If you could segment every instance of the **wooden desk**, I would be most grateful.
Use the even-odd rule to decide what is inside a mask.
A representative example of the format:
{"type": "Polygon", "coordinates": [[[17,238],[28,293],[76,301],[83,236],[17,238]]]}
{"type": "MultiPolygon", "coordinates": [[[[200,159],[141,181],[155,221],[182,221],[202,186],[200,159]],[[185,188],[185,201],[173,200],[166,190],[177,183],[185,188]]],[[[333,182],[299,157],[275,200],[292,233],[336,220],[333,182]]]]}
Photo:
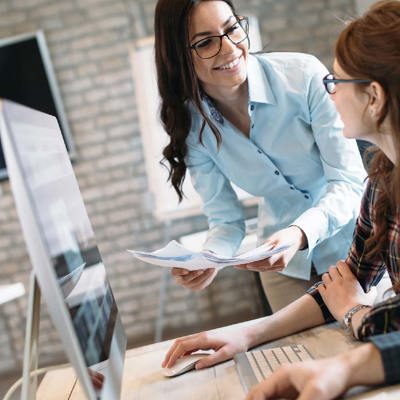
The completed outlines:
{"type": "MultiPolygon", "coordinates": [[[[219,400],[227,399],[232,400],[244,400],[245,394],[240,384],[233,360],[229,361],[211,368],[200,371],[193,371],[172,379],[163,377],[160,365],[165,354],[172,341],[167,341],[127,351],[123,379],[121,399],[126,400],[219,400]]],[[[336,323],[323,327],[319,327],[275,341],[261,347],[271,347],[288,343],[301,343],[307,346],[316,358],[331,356],[355,347],[360,344],[345,336],[336,323]]],[[[43,378],[37,393],[37,400],[81,400],[85,399],[74,374],[72,368],[50,372],[43,378]]],[[[361,394],[359,389],[352,391],[351,399],[388,400],[398,400],[400,396],[400,385],[380,388],[361,394]]]]}

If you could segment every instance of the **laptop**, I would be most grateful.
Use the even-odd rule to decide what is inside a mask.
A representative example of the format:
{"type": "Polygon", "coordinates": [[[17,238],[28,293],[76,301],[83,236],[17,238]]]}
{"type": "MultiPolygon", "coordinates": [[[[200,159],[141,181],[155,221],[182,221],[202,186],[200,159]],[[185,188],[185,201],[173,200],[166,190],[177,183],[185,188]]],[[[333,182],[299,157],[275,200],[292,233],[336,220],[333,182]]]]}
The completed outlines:
{"type": "Polygon", "coordinates": [[[116,399],[120,397],[122,375],[126,345],[126,337],[111,287],[106,275],[106,269],[96,243],[95,238],[56,118],[46,114],[6,100],[0,100],[0,131],[8,172],[18,214],[34,272],[51,317],[57,329],[65,350],[76,372],[87,399],[116,399]],[[101,389],[92,381],[93,371],[102,372],[104,379],[101,389]]]}
{"type": "Polygon", "coordinates": [[[249,351],[235,355],[234,360],[240,381],[246,393],[253,387],[267,378],[281,366],[285,364],[289,364],[301,361],[313,360],[313,358],[308,349],[302,344],[290,344],[288,345],[249,351]]]}

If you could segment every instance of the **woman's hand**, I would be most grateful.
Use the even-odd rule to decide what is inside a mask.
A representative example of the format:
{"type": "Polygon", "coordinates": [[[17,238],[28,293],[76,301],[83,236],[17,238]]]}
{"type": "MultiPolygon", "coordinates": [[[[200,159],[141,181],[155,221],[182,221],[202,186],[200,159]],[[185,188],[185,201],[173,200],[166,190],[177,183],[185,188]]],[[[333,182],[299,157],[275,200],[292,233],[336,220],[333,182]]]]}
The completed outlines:
{"type": "Polygon", "coordinates": [[[345,314],[353,307],[359,304],[371,305],[374,301],[376,296],[376,290],[372,290],[366,294],[358,281],[351,271],[348,265],[343,261],[338,261],[336,265],[329,268],[328,272],[323,274],[322,277],[323,284],[318,286],[318,290],[321,295],[324,302],[333,316],[338,321],[342,321],[345,314]]]}
{"type": "Polygon", "coordinates": [[[301,362],[289,365],[285,365],[280,368],[268,378],[253,388],[249,393],[246,400],[280,399],[317,400],[329,400],[335,398],[346,390],[347,376],[347,372],[337,358],[322,360],[301,362]]]}
{"type": "Polygon", "coordinates": [[[186,288],[190,289],[194,291],[198,291],[203,289],[210,285],[215,278],[217,274],[217,270],[215,268],[211,268],[203,270],[191,271],[181,268],[172,268],[171,273],[174,276],[177,283],[186,288]]]}
{"type": "Polygon", "coordinates": [[[305,400],[330,400],[338,397],[351,387],[358,385],[373,385],[382,383],[384,379],[384,373],[383,366],[379,351],[370,343],[334,357],[319,360],[302,362],[283,366],[265,380],[253,388],[249,393],[246,400],[278,399],[279,398],[305,400]]]}
{"type": "Polygon", "coordinates": [[[284,269],[299,249],[306,247],[307,241],[305,234],[298,226],[291,226],[279,231],[269,237],[264,244],[267,248],[272,248],[287,244],[291,244],[291,246],[286,250],[263,260],[247,264],[236,266],[238,269],[255,271],[259,272],[270,271],[280,271],[284,269]]]}
{"type": "Polygon", "coordinates": [[[183,356],[199,350],[215,350],[215,353],[201,359],[196,365],[196,369],[202,369],[227,360],[232,358],[237,353],[246,351],[249,346],[249,340],[245,329],[232,329],[224,333],[210,332],[203,332],[176,339],[172,346],[168,351],[162,364],[163,369],[173,366],[177,359],[183,356]]]}
{"type": "Polygon", "coordinates": [[[105,377],[104,376],[103,374],[90,368],[88,368],[88,373],[93,385],[96,389],[102,389],[104,382],[105,377]]]}

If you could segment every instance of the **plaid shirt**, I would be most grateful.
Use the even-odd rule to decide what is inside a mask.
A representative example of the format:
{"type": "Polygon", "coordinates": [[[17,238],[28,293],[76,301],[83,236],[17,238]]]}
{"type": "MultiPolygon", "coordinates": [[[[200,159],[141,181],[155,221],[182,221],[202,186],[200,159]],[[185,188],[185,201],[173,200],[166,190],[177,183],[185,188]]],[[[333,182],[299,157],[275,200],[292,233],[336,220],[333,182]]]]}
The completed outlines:
{"type": "MultiPolygon", "coordinates": [[[[371,287],[377,285],[387,269],[392,282],[397,282],[400,278],[400,217],[395,218],[393,215],[388,214],[387,219],[387,239],[385,248],[379,253],[373,257],[366,257],[365,252],[365,242],[370,236],[374,228],[374,208],[379,190],[375,182],[368,181],[366,189],[362,200],[360,214],[357,221],[352,244],[346,261],[366,293],[371,287]]],[[[382,302],[377,304],[364,316],[357,333],[360,340],[366,340],[370,336],[400,330],[400,293],[396,293],[396,295],[382,302]]],[[[316,288],[318,283],[306,291],[312,295],[320,306],[326,322],[334,320],[324,303],[316,288]]]]}
{"type": "Polygon", "coordinates": [[[400,366],[399,362],[400,358],[400,332],[391,332],[391,333],[374,336],[370,338],[371,342],[376,346],[380,353],[384,368],[385,378],[385,384],[392,384],[400,382],[400,366]]]}

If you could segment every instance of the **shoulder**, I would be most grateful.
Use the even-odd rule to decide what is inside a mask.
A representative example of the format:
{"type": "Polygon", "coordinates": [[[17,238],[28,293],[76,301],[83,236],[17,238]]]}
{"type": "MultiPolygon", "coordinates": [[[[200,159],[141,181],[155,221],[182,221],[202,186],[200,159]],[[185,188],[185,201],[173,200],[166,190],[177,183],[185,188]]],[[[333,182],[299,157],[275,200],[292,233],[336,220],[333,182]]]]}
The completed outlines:
{"type": "Polygon", "coordinates": [[[326,69],[322,63],[318,58],[313,55],[304,53],[292,52],[272,52],[270,53],[258,53],[254,54],[261,64],[268,66],[271,70],[282,71],[296,71],[305,74],[309,74],[316,70],[326,69]]]}
{"type": "Polygon", "coordinates": [[[379,183],[377,179],[369,177],[366,184],[363,196],[362,205],[362,211],[365,213],[371,214],[373,210],[377,200],[379,193],[380,189],[379,188],[379,183]]]}
{"type": "Polygon", "coordinates": [[[319,59],[311,54],[290,52],[274,52],[272,53],[262,53],[254,55],[258,61],[264,68],[266,74],[273,80],[275,79],[280,80],[291,86],[301,87],[304,89],[308,89],[312,81],[316,79],[318,80],[325,76],[328,72],[327,68],[322,63],[319,59]]]}
{"type": "Polygon", "coordinates": [[[191,124],[190,129],[185,141],[187,148],[187,156],[199,155],[201,154],[206,155],[208,152],[208,148],[204,145],[208,142],[209,130],[207,123],[203,128],[204,119],[201,115],[196,109],[194,105],[188,102],[188,108],[190,112],[191,118],[191,124]],[[203,127],[202,142],[200,140],[200,133],[202,130],[203,127]]]}
{"type": "Polygon", "coordinates": [[[200,131],[201,127],[201,122],[203,119],[200,114],[196,109],[194,105],[191,101],[186,101],[186,105],[189,111],[191,120],[190,131],[189,129],[188,139],[194,137],[197,131],[197,136],[200,131]]]}

